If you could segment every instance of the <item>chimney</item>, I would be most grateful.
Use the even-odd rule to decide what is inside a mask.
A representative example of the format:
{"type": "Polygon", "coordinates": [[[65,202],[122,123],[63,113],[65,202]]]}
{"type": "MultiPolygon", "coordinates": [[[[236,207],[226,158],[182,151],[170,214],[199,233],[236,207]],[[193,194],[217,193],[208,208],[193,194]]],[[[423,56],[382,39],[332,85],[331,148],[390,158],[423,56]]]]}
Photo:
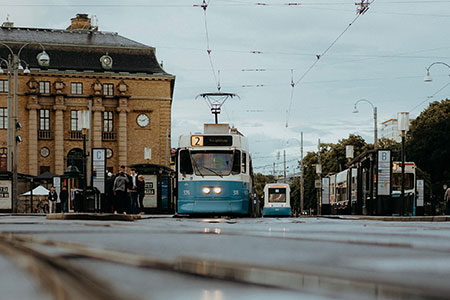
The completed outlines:
{"type": "Polygon", "coordinates": [[[14,23],[9,21],[9,14],[8,14],[5,22],[2,23],[1,27],[11,28],[14,27],[14,23]]]}
{"type": "Polygon", "coordinates": [[[98,28],[97,27],[93,28],[91,25],[91,20],[88,16],[88,14],[77,14],[76,17],[71,19],[71,25],[66,29],[69,30],[82,30],[87,31],[92,30],[97,31],[98,28]]]}

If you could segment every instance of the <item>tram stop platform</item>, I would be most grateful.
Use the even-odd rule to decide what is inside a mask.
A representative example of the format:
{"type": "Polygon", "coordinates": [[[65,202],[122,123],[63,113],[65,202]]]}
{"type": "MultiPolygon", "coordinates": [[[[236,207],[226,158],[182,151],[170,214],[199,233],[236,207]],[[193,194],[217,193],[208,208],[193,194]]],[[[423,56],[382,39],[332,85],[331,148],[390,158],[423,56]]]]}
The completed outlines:
{"type": "Polygon", "coordinates": [[[141,219],[141,215],[137,214],[123,214],[101,213],[57,213],[53,214],[47,214],[45,219],[52,220],[86,220],[109,221],[127,221],[132,222],[136,220],[141,219]]]}

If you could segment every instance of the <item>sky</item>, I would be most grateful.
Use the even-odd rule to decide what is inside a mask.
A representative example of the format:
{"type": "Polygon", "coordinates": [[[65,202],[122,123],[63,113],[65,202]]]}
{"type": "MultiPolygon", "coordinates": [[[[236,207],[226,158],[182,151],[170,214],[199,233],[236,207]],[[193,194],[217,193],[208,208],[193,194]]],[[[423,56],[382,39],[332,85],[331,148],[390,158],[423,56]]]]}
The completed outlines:
{"type": "Polygon", "coordinates": [[[60,1],[8,1],[0,0],[0,20],[5,22],[7,15],[16,27],[31,27],[65,29],[77,13],[87,13],[95,20],[101,31],[114,32],[131,39],[156,48],[156,56],[167,72],[176,76],[175,88],[172,107],[172,147],[177,147],[179,135],[203,131],[203,123],[214,123],[214,118],[206,102],[197,95],[216,91],[219,78],[222,93],[234,93],[240,96],[226,100],[218,121],[233,125],[248,138],[255,171],[267,174],[273,172],[273,162],[277,173],[282,171],[285,150],[289,174],[295,172],[300,155],[300,137],[302,131],[304,138],[304,153],[317,150],[318,138],[323,143],[335,143],[351,134],[361,135],[368,143],[373,143],[373,108],[365,101],[358,103],[358,113],[353,113],[354,104],[360,99],[366,99],[378,108],[378,128],[382,122],[396,117],[397,112],[408,111],[413,119],[433,101],[450,98],[450,68],[437,64],[430,69],[433,82],[425,83],[426,68],[433,62],[450,63],[450,0],[374,0],[364,14],[357,16],[355,0],[308,0],[297,2],[293,0],[208,0],[206,12],[200,6],[203,0],[102,1],[98,0],[60,1]]]}

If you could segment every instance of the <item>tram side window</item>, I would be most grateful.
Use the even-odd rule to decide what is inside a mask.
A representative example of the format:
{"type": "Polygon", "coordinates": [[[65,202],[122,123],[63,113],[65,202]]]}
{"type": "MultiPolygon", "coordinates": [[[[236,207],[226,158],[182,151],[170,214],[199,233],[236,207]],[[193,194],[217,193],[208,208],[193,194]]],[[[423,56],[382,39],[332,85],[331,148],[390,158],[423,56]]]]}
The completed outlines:
{"type": "Polygon", "coordinates": [[[244,173],[245,175],[246,171],[247,155],[244,151],[242,154],[242,173],[244,173]]]}
{"type": "Polygon", "coordinates": [[[235,175],[240,173],[241,163],[241,152],[237,150],[234,153],[233,159],[232,174],[235,175]]]}
{"type": "Polygon", "coordinates": [[[187,150],[181,150],[180,153],[180,173],[185,174],[193,174],[193,169],[190,157],[189,151],[187,150]]]}

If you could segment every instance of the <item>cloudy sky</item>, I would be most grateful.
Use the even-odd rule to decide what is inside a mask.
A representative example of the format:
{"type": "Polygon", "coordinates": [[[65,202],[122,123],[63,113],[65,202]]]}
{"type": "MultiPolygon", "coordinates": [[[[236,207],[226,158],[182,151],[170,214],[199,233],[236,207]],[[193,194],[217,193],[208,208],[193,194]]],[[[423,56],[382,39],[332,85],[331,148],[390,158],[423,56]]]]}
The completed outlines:
{"type": "Polygon", "coordinates": [[[350,134],[359,134],[368,142],[373,143],[373,111],[369,103],[358,103],[359,114],[352,113],[354,103],[360,99],[368,99],[378,108],[378,123],[395,117],[398,111],[409,111],[412,117],[417,116],[431,101],[450,97],[450,69],[442,65],[434,65],[430,71],[434,82],[424,83],[423,79],[430,64],[437,61],[450,63],[450,0],[374,0],[365,14],[357,18],[355,0],[307,0],[299,2],[292,0],[209,0],[206,12],[206,22],[201,0],[182,0],[116,1],[50,1],[6,1],[0,0],[2,22],[8,17],[16,26],[65,29],[77,13],[86,13],[96,18],[100,31],[111,31],[156,48],[158,60],[162,61],[166,71],[176,76],[173,110],[172,146],[176,147],[179,135],[202,131],[202,123],[215,121],[203,99],[195,99],[198,94],[217,91],[217,82],[219,69],[221,91],[239,94],[240,99],[230,99],[223,106],[220,121],[232,124],[248,137],[256,172],[271,173],[273,163],[279,163],[277,169],[281,170],[282,154],[285,149],[291,173],[300,155],[299,143],[300,133],[304,133],[305,152],[317,149],[317,142],[334,143],[350,134]],[[211,51],[211,62],[207,54],[208,44],[211,51]]]}

